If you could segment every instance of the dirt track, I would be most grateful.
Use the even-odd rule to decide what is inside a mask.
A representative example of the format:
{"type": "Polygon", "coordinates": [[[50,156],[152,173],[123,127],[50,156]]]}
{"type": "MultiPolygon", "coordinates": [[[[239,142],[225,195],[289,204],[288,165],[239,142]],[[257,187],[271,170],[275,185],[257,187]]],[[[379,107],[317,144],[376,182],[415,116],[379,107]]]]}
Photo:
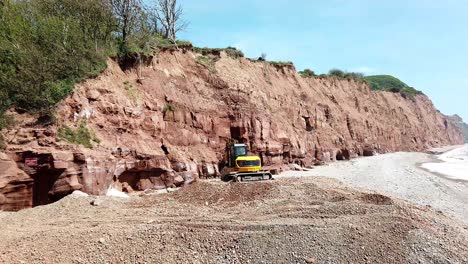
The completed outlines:
{"type": "Polygon", "coordinates": [[[468,227],[423,207],[419,208],[385,196],[354,191],[343,186],[334,180],[312,177],[305,178],[282,179],[268,182],[244,183],[203,182],[189,186],[177,192],[161,195],[148,195],[136,196],[129,200],[104,197],[97,198],[98,207],[89,204],[95,197],[67,197],[54,204],[13,213],[0,213],[0,223],[2,230],[0,237],[0,262],[5,263],[367,263],[468,263],[468,227]]]}

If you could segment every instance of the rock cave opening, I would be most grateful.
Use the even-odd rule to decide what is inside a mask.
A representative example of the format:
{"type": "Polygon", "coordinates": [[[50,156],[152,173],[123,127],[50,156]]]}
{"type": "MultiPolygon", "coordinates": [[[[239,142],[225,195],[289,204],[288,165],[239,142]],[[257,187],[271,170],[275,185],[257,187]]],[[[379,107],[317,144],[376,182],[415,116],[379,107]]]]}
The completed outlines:
{"type": "Polygon", "coordinates": [[[350,155],[351,157],[349,150],[345,149],[341,150],[339,150],[336,155],[336,160],[342,161],[345,160],[350,160],[350,155]]]}
{"type": "Polygon", "coordinates": [[[374,150],[370,149],[364,149],[363,152],[363,156],[366,157],[374,156],[374,150]]]}
{"type": "Polygon", "coordinates": [[[123,173],[117,178],[119,183],[126,183],[132,188],[135,190],[139,189],[138,188],[138,183],[140,180],[140,174],[139,176],[138,172],[133,172],[127,171],[123,173]]]}
{"type": "Polygon", "coordinates": [[[245,128],[241,127],[232,127],[231,125],[230,130],[231,138],[239,141],[240,143],[242,140],[242,135],[244,135],[246,131],[245,128]]]}
{"type": "Polygon", "coordinates": [[[32,198],[33,202],[33,206],[46,205],[57,201],[67,195],[65,194],[57,194],[51,192],[53,188],[55,183],[64,170],[44,169],[38,171],[30,176],[34,179],[33,186],[33,196],[32,198]]]}
{"type": "Polygon", "coordinates": [[[124,186],[127,184],[134,190],[142,191],[153,188],[155,186],[166,187],[164,181],[163,177],[165,173],[165,171],[161,169],[155,169],[150,171],[126,171],[119,176],[118,177],[118,182],[124,186]]]}
{"type": "Polygon", "coordinates": [[[340,160],[345,160],[343,155],[341,151],[338,151],[336,155],[336,160],[342,161],[340,160]]]}

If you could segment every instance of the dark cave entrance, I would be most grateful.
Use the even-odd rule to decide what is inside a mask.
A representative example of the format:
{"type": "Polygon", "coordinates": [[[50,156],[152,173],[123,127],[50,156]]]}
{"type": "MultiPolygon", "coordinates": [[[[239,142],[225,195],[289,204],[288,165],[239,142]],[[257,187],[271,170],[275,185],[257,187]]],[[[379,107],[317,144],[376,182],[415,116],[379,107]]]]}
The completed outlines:
{"type": "Polygon", "coordinates": [[[242,142],[243,138],[241,137],[246,133],[246,129],[243,127],[230,127],[230,130],[231,138],[240,141],[238,142],[242,142]]]}
{"type": "Polygon", "coordinates": [[[307,117],[303,116],[302,118],[304,119],[306,128],[306,131],[310,132],[314,131],[314,127],[312,126],[310,121],[310,117],[307,117]]]}
{"type": "Polygon", "coordinates": [[[44,170],[39,170],[34,174],[30,176],[34,179],[33,188],[33,207],[43,205],[49,204],[55,202],[59,200],[65,196],[64,194],[60,194],[60,195],[52,193],[51,192],[55,183],[59,177],[65,170],[60,170],[42,169],[44,170]]]}
{"type": "Polygon", "coordinates": [[[341,161],[346,160],[350,160],[350,155],[351,157],[349,150],[345,149],[341,150],[339,150],[336,155],[336,160],[341,161]]]}

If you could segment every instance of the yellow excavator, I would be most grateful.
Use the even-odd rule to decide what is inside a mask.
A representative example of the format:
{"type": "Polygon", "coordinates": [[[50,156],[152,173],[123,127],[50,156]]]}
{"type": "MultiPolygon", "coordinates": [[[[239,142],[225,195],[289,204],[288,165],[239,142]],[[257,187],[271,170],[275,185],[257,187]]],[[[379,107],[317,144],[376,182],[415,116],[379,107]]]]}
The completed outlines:
{"type": "Polygon", "coordinates": [[[243,143],[228,142],[226,146],[226,160],[225,165],[221,172],[221,179],[226,182],[231,181],[239,182],[246,181],[252,181],[269,180],[273,179],[271,172],[262,170],[262,166],[260,157],[256,156],[249,156],[248,154],[247,145],[243,143]]]}

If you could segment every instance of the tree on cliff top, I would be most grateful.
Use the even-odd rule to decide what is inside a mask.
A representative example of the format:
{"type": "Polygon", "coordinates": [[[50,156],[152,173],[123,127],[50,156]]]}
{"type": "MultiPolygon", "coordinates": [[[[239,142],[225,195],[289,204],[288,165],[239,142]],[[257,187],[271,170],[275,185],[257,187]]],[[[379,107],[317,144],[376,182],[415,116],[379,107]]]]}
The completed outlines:
{"type": "Polygon", "coordinates": [[[127,59],[139,59],[141,55],[150,56],[157,47],[177,44],[176,38],[176,34],[187,27],[187,23],[182,20],[183,11],[181,6],[177,4],[176,0],[155,0],[148,5],[144,5],[142,0],[108,0],[111,4],[113,13],[117,22],[116,40],[118,44],[118,57],[124,61],[127,59]]]}
{"type": "Polygon", "coordinates": [[[140,0],[110,0],[110,5],[111,3],[113,13],[117,21],[117,29],[118,36],[120,40],[119,47],[120,51],[124,51],[128,50],[128,39],[136,30],[143,18],[144,14],[142,7],[142,4],[140,0]]]}
{"type": "Polygon", "coordinates": [[[156,21],[159,21],[162,26],[162,28],[160,32],[164,37],[175,41],[177,33],[187,28],[188,23],[182,19],[183,13],[183,8],[177,4],[177,0],[155,0],[156,2],[155,6],[152,10],[152,14],[156,19],[156,21]]]}

